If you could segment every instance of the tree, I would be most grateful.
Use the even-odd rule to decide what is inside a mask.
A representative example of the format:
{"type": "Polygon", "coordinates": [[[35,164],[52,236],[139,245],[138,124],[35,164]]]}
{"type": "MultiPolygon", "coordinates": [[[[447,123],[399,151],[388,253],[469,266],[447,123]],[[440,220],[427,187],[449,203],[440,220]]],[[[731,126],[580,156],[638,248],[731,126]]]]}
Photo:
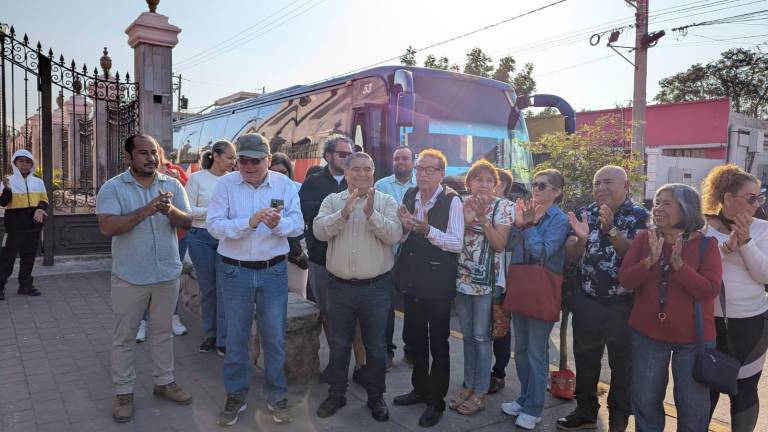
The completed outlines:
{"type": "Polygon", "coordinates": [[[429,54],[426,58],[424,62],[424,67],[435,69],[444,70],[449,70],[449,61],[447,57],[440,57],[438,60],[433,54],[429,54]]]}
{"type": "Polygon", "coordinates": [[[547,107],[537,113],[527,110],[525,114],[526,118],[548,118],[561,115],[557,109],[553,107],[547,107]]]}
{"type": "Polygon", "coordinates": [[[593,201],[591,194],[593,176],[598,169],[606,165],[617,165],[623,167],[629,175],[631,184],[644,180],[637,176],[638,168],[642,163],[640,158],[633,157],[628,145],[631,139],[631,126],[623,125],[617,115],[600,117],[594,124],[583,125],[573,135],[560,132],[543,135],[538,142],[525,144],[532,153],[541,155],[540,161],[534,168],[534,172],[546,168],[557,168],[566,178],[566,188],[564,192],[563,209],[570,210],[585,205],[593,201]]]}
{"type": "Polygon", "coordinates": [[[522,70],[514,77],[511,83],[515,89],[518,96],[528,96],[536,92],[536,82],[532,75],[534,66],[529,62],[524,65],[522,70]]]}
{"type": "Polygon", "coordinates": [[[494,70],[493,59],[479,48],[475,47],[466,54],[466,63],[464,69],[464,73],[483,77],[490,78],[494,70]]]}
{"type": "Polygon", "coordinates": [[[409,45],[404,54],[400,58],[401,64],[408,66],[415,66],[416,64],[415,53],[416,55],[416,49],[409,45]]]}
{"type": "Polygon", "coordinates": [[[654,100],[661,103],[689,101],[713,98],[729,97],[734,111],[758,118],[768,118],[768,54],[757,50],[735,48],[721,53],[721,57],[704,65],[695,63],[687,70],[663,79],[659,83],[661,88],[654,100]]]}

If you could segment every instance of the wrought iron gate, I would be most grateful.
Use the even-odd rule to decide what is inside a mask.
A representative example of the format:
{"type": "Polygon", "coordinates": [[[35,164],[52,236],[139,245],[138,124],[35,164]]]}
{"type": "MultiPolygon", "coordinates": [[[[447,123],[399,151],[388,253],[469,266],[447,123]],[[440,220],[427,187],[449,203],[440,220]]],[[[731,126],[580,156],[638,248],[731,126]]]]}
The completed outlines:
{"type": "Polygon", "coordinates": [[[121,78],[119,73],[111,74],[111,60],[105,47],[100,62],[101,71],[78,65],[73,59],[69,64],[61,54],[57,59],[52,50],[45,51],[39,42],[32,47],[26,34],[19,39],[13,27],[4,28],[0,24],[0,171],[3,175],[11,173],[11,155],[22,147],[33,153],[37,167],[36,174],[42,177],[46,185],[50,204],[49,217],[45,225],[43,248],[46,265],[52,264],[54,255],[76,255],[109,251],[109,240],[99,233],[95,217],[95,199],[99,188],[104,182],[124,169],[122,146],[124,139],[139,131],[138,86],[127,73],[121,78]]]}

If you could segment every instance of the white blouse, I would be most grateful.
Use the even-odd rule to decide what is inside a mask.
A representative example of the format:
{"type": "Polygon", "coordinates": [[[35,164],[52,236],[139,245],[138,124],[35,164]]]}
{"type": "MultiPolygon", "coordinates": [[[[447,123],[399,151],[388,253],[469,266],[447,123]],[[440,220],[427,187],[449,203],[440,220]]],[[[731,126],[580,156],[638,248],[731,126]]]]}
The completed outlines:
{"type": "Polygon", "coordinates": [[[207,229],[206,223],[207,211],[210,196],[216,183],[221,177],[214,175],[208,169],[204,169],[191,174],[185,187],[189,200],[191,208],[192,224],[193,227],[207,229]]]}

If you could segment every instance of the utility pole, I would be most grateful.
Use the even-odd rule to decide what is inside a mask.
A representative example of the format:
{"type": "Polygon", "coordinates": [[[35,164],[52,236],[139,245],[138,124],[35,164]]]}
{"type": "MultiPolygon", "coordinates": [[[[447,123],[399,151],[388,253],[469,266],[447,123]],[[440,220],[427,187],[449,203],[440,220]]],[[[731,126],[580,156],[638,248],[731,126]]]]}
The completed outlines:
{"type": "MultiPolygon", "coordinates": [[[[645,143],[646,121],[646,96],[647,72],[648,26],[649,0],[636,0],[634,4],[636,11],[635,63],[634,82],[631,150],[643,162],[640,166],[639,172],[644,178],[645,172],[645,143]]],[[[643,201],[645,200],[645,188],[646,182],[643,180],[637,189],[643,201]]]]}
{"type": "Polygon", "coordinates": [[[177,86],[177,111],[181,113],[181,99],[182,93],[181,94],[182,83],[182,77],[179,73],[176,77],[178,81],[177,86]]]}

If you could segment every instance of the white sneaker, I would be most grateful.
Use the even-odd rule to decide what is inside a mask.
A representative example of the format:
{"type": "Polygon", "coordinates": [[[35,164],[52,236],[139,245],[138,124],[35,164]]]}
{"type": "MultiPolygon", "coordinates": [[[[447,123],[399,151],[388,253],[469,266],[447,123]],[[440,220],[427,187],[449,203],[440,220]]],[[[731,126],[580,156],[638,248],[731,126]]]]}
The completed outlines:
{"type": "Polygon", "coordinates": [[[174,314],[172,318],[172,328],[173,334],[177,336],[181,336],[187,334],[187,328],[181,323],[180,318],[178,314],[174,314]]]}
{"type": "Polygon", "coordinates": [[[503,412],[508,415],[513,416],[519,416],[524,408],[515,401],[503,403],[501,407],[503,412]]]}
{"type": "Polygon", "coordinates": [[[516,426],[527,430],[533,430],[538,423],[542,421],[542,417],[534,417],[530,415],[524,413],[520,413],[515,423],[516,426]]]}
{"type": "Polygon", "coordinates": [[[136,337],[136,343],[142,343],[146,340],[147,326],[147,322],[146,320],[142,320],[141,319],[139,328],[136,337]]]}

